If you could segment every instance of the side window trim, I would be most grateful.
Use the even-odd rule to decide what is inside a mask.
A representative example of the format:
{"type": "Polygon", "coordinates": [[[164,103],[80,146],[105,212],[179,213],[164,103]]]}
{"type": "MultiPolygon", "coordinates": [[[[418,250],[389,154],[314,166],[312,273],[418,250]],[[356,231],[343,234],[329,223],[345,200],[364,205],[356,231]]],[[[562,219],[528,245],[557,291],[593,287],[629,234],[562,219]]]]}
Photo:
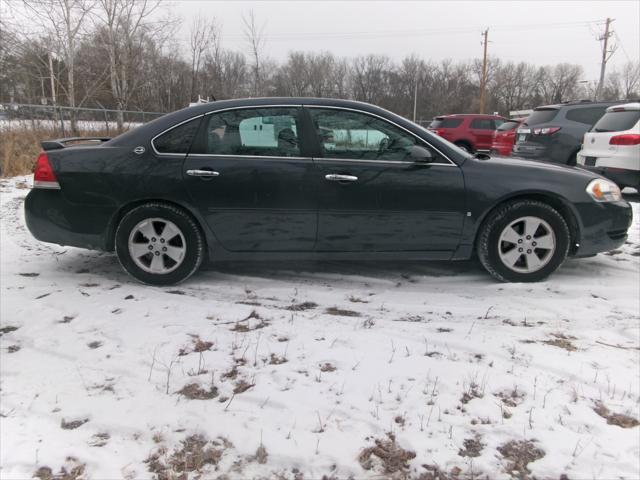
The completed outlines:
{"type": "MultiPolygon", "coordinates": [[[[165,152],[163,153],[158,151],[155,146],[155,140],[166,133],[167,133],[176,128],[193,120],[203,117],[206,114],[201,114],[189,118],[164,130],[153,137],[150,142],[153,152],[158,156],[173,156],[186,157],[189,153],[169,153],[165,152]]],[[[201,126],[199,125],[196,131],[196,137],[201,126]]]]}
{"type": "MultiPolygon", "coordinates": [[[[383,121],[393,125],[412,136],[419,142],[433,149],[440,154],[442,158],[446,159],[450,163],[439,162],[435,162],[428,164],[435,166],[449,166],[458,167],[458,165],[454,162],[439,149],[428,142],[416,134],[389,119],[373,113],[362,110],[346,107],[322,105],[317,105],[301,105],[306,109],[329,109],[347,111],[359,113],[377,118],[383,121]]],[[[413,161],[387,160],[354,159],[344,158],[318,157],[319,159],[331,161],[357,162],[372,163],[407,164],[413,164],[418,163],[413,161]]],[[[317,141],[320,141],[316,134],[317,141]]]]}

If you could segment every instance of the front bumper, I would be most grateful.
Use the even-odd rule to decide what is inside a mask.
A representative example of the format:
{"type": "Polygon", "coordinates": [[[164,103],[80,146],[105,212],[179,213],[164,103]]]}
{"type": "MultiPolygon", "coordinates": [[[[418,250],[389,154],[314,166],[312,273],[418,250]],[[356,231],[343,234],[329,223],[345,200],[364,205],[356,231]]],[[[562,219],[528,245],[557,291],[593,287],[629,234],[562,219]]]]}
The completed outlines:
{"type": "Polygon", "coordinates": [[[36,239],[45,242],[96,250],[107,250],[107,235],[109,223],[115,212],[109,208],[92,206],[90,210],[84,205],[71,202],[66,199],[61,190],[31,189],[25,200],[25,219],[28,229],[36,239]]]}
{"type": "Polygon", "coordinates": [[[579,165],[580,167],[606,177],[614,182],[622,188],[627,186],[636,188],[640,188],[640,170],[634,170],[609,167],[595,167],[583,165],[579,165]]]}
{"type": "Polygon", "coordinates": [[[582,222],[578,249],[573,256],[580,257],[592,256],[598,253],[612,250],[624,244],[627,238],[627,231],[632,222],[632,209],[629,203],[623,200],[616,202],[604,202],[586,201],[575,205],[582,222]]]}

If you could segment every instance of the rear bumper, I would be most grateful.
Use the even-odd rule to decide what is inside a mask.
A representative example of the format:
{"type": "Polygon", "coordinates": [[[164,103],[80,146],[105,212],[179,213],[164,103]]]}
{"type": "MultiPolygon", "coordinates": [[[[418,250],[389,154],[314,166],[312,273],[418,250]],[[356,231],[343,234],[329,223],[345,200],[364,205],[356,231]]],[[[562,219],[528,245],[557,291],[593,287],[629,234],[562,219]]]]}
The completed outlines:
{"type": "Polygon", "coordinates": [[[114,212],[110,209],[92,206],[89,212],[86,205],[69,202],[60,190],[32,189],[25,199],[25,219],[27,227],[34,237],[40,241],[62,245],[98,250],[106,250],[108,226],[114,212]]]}
{"type": "Polygon", "coordinates": [[[549,161],[554,163],[567,164],[570,156],[572,152],[572,148],[561,143],[550,143],[548,144],[525,141],[526,142],[515,143],[513,147],[513,155],[519,157],[538,160],[549,161]]]}
{"type": "Polygon", "coordinates": [[[579,241],[579,247],[575,253],[575,257],[591,256],[601,252],[610,251],[624,244],[627,238],[627,231],[632,222],[632,209],[629,203],[625,201],[600,203],[590,201],[576,204],[576,208],[581,219],[582,226],[579,241]]]}

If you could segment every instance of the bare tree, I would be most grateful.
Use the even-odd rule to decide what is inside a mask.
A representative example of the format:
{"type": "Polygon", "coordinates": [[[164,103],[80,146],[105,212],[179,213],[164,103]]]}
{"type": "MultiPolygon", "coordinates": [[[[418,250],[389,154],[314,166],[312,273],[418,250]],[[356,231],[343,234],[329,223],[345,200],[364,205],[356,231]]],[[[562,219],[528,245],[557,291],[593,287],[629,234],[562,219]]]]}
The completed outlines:
{"type": "Polygon", "coordinates": [[[263,60],[265,42],[264,29],[264,24],[258,27],[254,11],[250,10],[247,16],[242,16],[245,29],[244,33],[246,40],[249,45],[252,59],[252,95],[257,96],[262,94],[264,89],[262,65],[263,60]]]}
{"type": "MultiPolygon", "coordinates": [[[[66,92],[67,103],[71,107],[76,107],[76,67],[75,63],[80,37],[84,32],[88,15],[95,3],[93,0],[24,0],[24,4],[51,36],[53,40],[53,47],[58,55],[62,57],[66,70],[66,86],[60,81],[61,86],[66,92]]],[[[71,128],[73,132],[77,133],[77,125],[75,113],[72,109],[71,120],[71,128]]]]}
{"type": "Polygon", "coordinates": [[[199,92],[199,82],[198,84],[200,70],[203,62],[205,53],[210,50],[212,58],[217,59],[219,55],[219,37],[218,28],[215,19],[207,20],[200,15],[193,20],[190,29],[190,36],[191,70],[191,76],[190,99],[194,100],[197,92],[199,92]]]}
{"type": "Polygon", "coordinates": [[[143,53],[146,40],[150,37],[159,37],[166,34],[169,24],[165,22],[152,22],[151,15],[156,11],[160,4],[160,0],[98,0],[99,10],[96,16],[96,23],[103,37],[103,44],[106,51],[109,64],[109,82],[111,90],[118,111],[117,120],[118,129],[122,130],[124,122],[123,110],[127,108],[129,101],[139,85],[142,78],[140,74],[140,66],[143,62],[143,53]]]}
{"type": "Polygon", "coordinates": [[[620,72],[622,87],[622,93],[625,99],[636,99],[640,97],[640,62],[638,61],[633,62],[629,60],[623,67],[620,72]]]}

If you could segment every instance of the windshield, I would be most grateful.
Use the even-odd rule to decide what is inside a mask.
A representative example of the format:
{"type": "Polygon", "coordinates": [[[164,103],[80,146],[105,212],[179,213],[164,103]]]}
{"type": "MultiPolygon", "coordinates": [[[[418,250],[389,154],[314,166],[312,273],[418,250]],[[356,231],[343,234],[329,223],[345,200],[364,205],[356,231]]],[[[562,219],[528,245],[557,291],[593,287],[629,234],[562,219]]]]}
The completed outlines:
{"type": "Polygon", "coordinates": [[[592,131],[599,132],[612,132],[631,130],[640,119],[640,111],[636,110],[632,111],[619,111],[607,112],[593,127],[592,131]]]}
{"type": "Polygon", "coordinates": [[[559,110],[555,108],[542,108],[540,109],[535,109],[531,114],[525,121],[525,125],[531,126],[535,125],[549,122],[555,118],[559,110]]]}
{"type": "Polygon", "coordinates": [[[520,122],[519,120],[517,121],[510,120],[503,123],[496,129],[499,131],[508,131],[516,129],[519,126],[520,122]]]}

